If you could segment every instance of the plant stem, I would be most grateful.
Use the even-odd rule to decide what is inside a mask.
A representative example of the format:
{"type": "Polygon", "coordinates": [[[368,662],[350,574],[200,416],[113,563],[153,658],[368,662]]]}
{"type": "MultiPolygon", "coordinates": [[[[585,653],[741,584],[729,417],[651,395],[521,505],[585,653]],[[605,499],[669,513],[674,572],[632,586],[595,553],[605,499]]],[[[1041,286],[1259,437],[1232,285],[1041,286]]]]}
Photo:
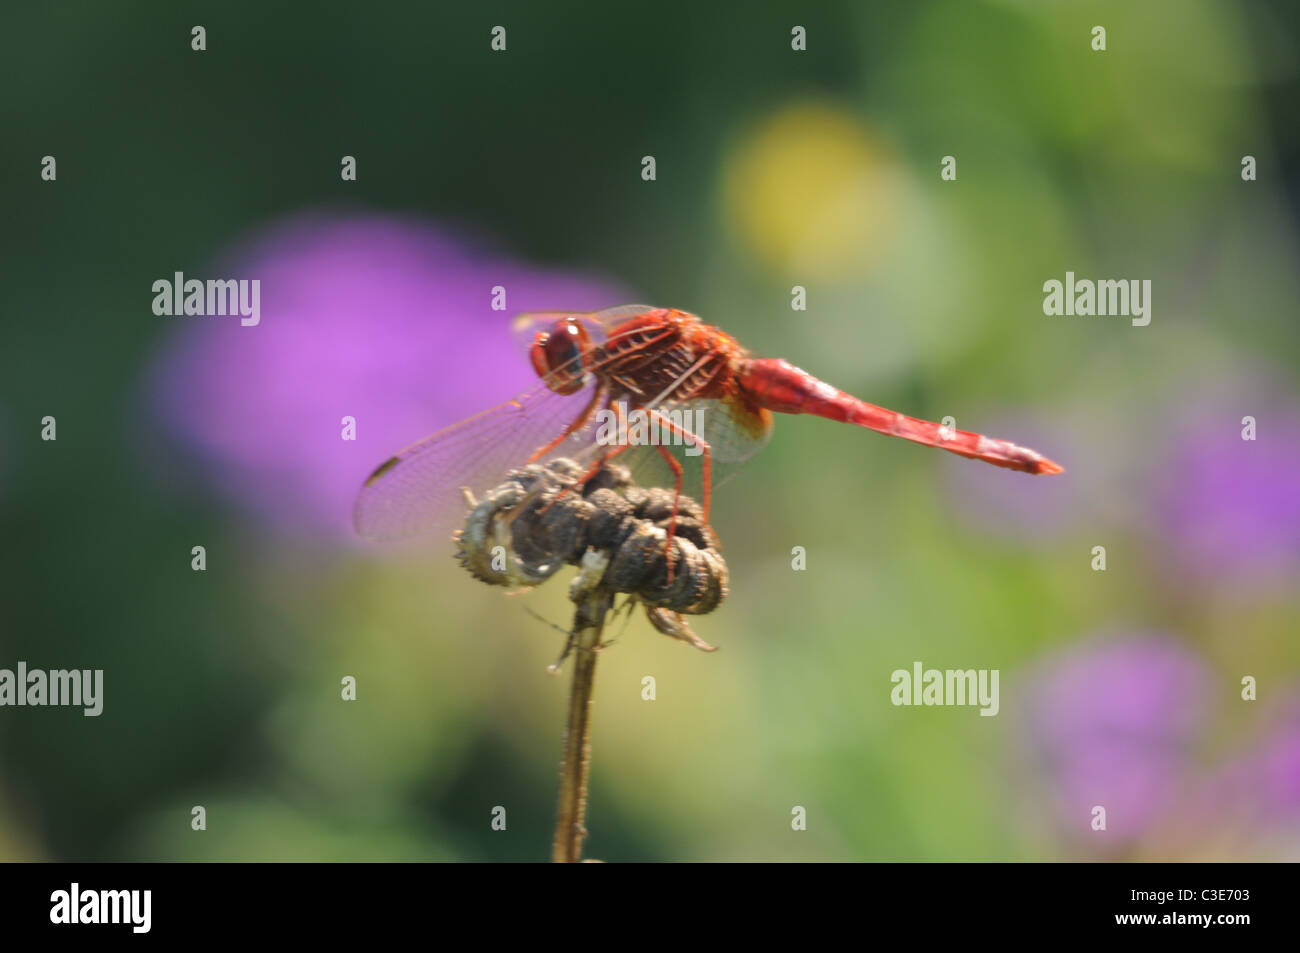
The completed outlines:
{"type": "Polygon", "coordinates": [[[552,861],[559,863],[580,862],[582,842],[587,832],[584,826],[591,755],[591,724],[595,670],[605,621],[613,601],[613,593],[598,587],[590,590],[579,600],[575,614],[573,633],[574,665],[560,773],[560,786],[552,861]]]}

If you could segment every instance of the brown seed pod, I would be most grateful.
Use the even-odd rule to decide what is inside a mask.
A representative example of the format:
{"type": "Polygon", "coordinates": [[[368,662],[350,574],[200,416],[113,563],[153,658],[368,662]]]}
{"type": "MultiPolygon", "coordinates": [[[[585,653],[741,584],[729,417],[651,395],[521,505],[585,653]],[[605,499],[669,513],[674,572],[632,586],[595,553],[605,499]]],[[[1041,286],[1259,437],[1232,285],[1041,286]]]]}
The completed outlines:
{"type": "Polygon", "coordinates": [[[714,532],[703,520],[699,504],[687,497],[679,497],[672,542],[665,546],[673,519],[674,493],[667,489],[634,487],[626,467],[608,465],[580,487],[563,492],[582,476],[585,470],[571,460],[559,459],[544,465],[534,464],[510,472],[503,483],[476,501],[458,538],[461,564],[484,583],[529,588],[545,581],[563,565],[581,565],[589,550],[605,556],[605,568],[598,585],[612,593],[624,593],[645,604],[649,620],[658,631],[706,650],[713,648],[693,634],[683,615],[708,613],[718,606],[727,595],[728,573],[714,532]]]}

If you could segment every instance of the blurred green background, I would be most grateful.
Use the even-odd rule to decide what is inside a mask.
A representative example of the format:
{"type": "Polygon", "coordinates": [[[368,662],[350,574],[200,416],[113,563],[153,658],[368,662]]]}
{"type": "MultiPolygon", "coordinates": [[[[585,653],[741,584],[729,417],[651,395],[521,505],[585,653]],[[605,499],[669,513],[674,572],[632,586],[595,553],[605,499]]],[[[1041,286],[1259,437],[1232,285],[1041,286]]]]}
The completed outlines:
{"type": "MultiPolygon", "coordinates": [[[[1300,854],[1300,756],[1292,711],[1300,665],[1295,470],[1299,434],[1297,16],[1295,4],[962,2],[785,4],[325,4],[296,8],[244,2],[186,11],[167,3],[39,5],[3,14],[0,420],[0,666],[104,668],[105,711],[0,708],[0,860],[546,860],[567,680],[546,674],[561,638],[522,609],[568,621],[563,581],[515,599],[470,580],[437,538],[414,550],[360,546],[270,524],[240,500],[277,481],[275,468],[249,475],[167,418],[177,394],[154,382],[195,326],[150,312],[155,278],[224,276],[220,263],[303,213],[474,234],[520,269],[581,275],[649,303],[690,309],[764,356],[783,357],[870,401],[1031,445],[1068,468],[1052,485],[812,418],[780,418],[771,445],[719,492],[712,513],[732,570],[729,601],[694,627],[722,650],[710,656],[660,637],[636,615],[599,666],[588,856],[609,860],[1293,859],[1300,854]],[[890,673],[913,664],[1001,670],[1001,714],[890,705],[890,673]],[[1042,284],[1070,270],[1082,277],[1152,279],[1153,322],[1044,316],[1042,284]],[[1088,828],[1092,803],[1114,804],[1108,833],[1088,828]],[[1241,676],[1260,678],[1259,701],[1240,701],[1241,676]],[[339,156],[357,156],[358,181],[340,181],[339,156]],[[358,677],[358,701],[338,699],[343,674],[358,677]],[[1258,418],[1258,441],[1239,440],[1243,415],[1258,418]],[[208,547],[208,571],[190,570],[194,544],[208,547]],[[190,830],[191,806],[207,807],[208,830],[190,830]],[[39,439],[44,415],[58,418],[58,441],[39,439]],[[790,50],[793,25],[807,27],[807,52],[790,50]],[[507,27],[507,52],[489,50],[495,24],[507,27]],[[57,182],[39,179],[45,154],[57,156],[57,182]],[[192,25],[206,26],[207,51],[190,50],[192,25]],[[792,286],[807,288],[808,311],[790,309],[792,286]],[[658,700],[641,700],[642,676],[657,677],[658,700]],[[957,158],[957,181],[939,179],[944,155],[957,158]],[[641,156],[656,156],[657,180],[642,181],[641,156]],[[491,830],[493,806],[507,807],[508,830],[491,830]],[[1107,51],[1089,48],[1095,24],[1107,28],[1107,51]],[[808,830],[791,830],[793,806],[807,808],[808,830]],[[1240,178],[1246,154],[1257,157],[1258,181],[1240,178]],[[1107,547],[1107,571],[1091,569],[1095,545],[1107,547]],[[807,571],[791,569],[792,547],[806,548],[807,571]]],[[[426,389],[452,364],[490,377],[497,352],[458,352],[457,320],[433,295],[439,334],[411,346],[426,389]]],[[[431,406],[425,425],[354,461],[359,477],[404,443],[451,422],[431,406]]],[[[239,343],[275,324],[270,305],[256,330],[223,323],[213,334],[239,343]]],[[[221,415],[217,398],[189,417],[194,430],[221,415]]],[[[335,440],[339,410],[320,407],[335,440]]]]}

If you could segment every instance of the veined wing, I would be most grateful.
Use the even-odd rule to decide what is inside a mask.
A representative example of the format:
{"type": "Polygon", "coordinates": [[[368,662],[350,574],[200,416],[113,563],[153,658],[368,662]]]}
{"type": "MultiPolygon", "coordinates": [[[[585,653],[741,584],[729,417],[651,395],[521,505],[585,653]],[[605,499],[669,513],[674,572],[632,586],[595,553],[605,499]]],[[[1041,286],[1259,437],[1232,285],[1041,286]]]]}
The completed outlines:
{"type": "Polygon", "coordinates": [[[673,403],[667,402],[658,409],[675,423],[678,416],[685,422],[685,428],[697,435],[709,445],[715,463],[740,464],[746,462],[765,446],[773,431],[772,414],[763,408],[749,406],[736,396],[719,399],[698,399],[673,403]]]}
{"type": "MultiPolygon", "coordinates": [[[[383,463],[366,479],[354,506],[354,522],[359,535],[374,540],[394,539],[421,533],[455,528],[466,514],[462,487],[478,494],[501,483],[509,469],[523,466],[531,454],[561,434],[582,412],[592,398],[596,384],[594,378],[578,393],[563,395],[551,390],[544,379],[527,392],[416,442],[383,463]]],[[[590,422],[560,443],[546,458],[563,455],[585,456],[583,449],[591,443],[595,428],[590,422]]]]}
{"type": "Polygon", "coordinates": [[[630,469],[634,482],[641,486],[672,488],[676,485],[676,471],[664,458],[665,453],[680,467],[683,493],[702,502],[705,489],[702,449],[694,442],[697,436],[708,443],[710,450],[710,487],[715,489],[728,481],[766,444],[774,428],[771,413],[751,406],[736,398],[676,400],[669,396],[656,404],[647,418],[647,408],[621,408],[627,422],[614,443],[605,442],[614,429],[608,426],[584,447],[564,454],[587,470],[603,455],[614,453],[613,462],[630,469]]]}
{"type": "Polygon", "coordinates": [[[658,309],[648,305],[629,304],[593,312],[559,311],[530,312],[517,315],[512,321],[511,330],[517,347],[526,354],[534,342],[537,333],[549,331],[560,321],[571,318],[577,319],[585,326],[595,343],[606,342],[611,331],[626,320],[658,309]]]}

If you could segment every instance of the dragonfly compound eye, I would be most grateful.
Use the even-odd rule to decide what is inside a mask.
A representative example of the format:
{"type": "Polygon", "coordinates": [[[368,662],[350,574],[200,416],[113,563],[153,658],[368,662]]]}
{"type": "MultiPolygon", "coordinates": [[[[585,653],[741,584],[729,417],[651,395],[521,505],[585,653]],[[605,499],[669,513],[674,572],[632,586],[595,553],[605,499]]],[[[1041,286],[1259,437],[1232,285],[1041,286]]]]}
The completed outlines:
{"type": "Polygon", "coordinates": [[[535,371],[541,376],[552,378],[549,383],[550,389],[562,394],[571,394],[581,389],[585,372],[585,354],[591,345],[590,335],[580,322],[570,318],[558,322],[550,332],[539,332],[531,349],[530,358],[535,371]]]}

